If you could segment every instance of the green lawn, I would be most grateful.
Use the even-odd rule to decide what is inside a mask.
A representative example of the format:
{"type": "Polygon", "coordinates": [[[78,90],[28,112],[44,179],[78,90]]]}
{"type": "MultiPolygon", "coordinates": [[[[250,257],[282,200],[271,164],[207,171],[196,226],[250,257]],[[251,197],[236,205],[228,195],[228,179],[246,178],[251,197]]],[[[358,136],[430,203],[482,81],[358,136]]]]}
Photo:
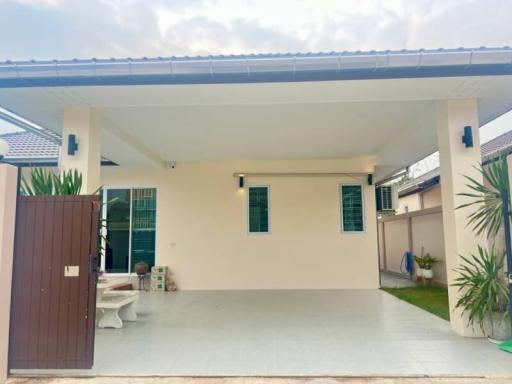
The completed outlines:
{"type": "Polygon", "coordinates": [[[446,320],[450,320],[448,301],[448,296],[447,289],[443,288],[423,285],[419,285],[414,287],[394,288],[382,288],[382,289],[398,298],[425,310],[446,320]]]}

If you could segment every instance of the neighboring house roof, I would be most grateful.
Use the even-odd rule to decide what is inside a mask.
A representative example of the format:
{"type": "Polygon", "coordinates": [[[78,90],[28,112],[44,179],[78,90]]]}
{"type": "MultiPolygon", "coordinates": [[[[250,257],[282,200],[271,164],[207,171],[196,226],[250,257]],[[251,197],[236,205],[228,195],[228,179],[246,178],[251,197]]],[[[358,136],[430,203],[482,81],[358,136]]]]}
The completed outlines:
{"type": "MultiPolygon", "coordinates": [[[[9,151],[3,160],[8,163],[14,164],[20,166],[57,166],[59,157],[60,145],[52,141],[45,137],[29,131],[22,131],[13,133],[1,134],[0,138],[6,141],[9,146],[9,151]]],[[[106,159],[102,159],[102,165],[114,165],[114,163],[106,159]]]]}
{"type": "Polygon", "coordinates": [[[276,82],[295,81],[334,80],[409,78],[459,76],[508,75],[512,74],[512,51],[511,47],[493,48],[471,48],[424,50],[375,51],[266,54],[181,57],[86,59],[32,61],[10,61],[0,62],[0,87],[60,86],[73,85],[171,84],[276,82]]]}
{"type": "Polygon", "coordinates": [[[440,168],[436,167],[426,173],[399,185],[398,190],[399,197],[402,197],[425,190],[439,183],[440,175],[440,168]]]}
{"type": "Polygon", "coordinates": [[[5,157],[4,161],[20,165],[23,164],[56,164],[58,161],[60,148],[59,145],[43,137],[31,132],[21,132],[9,133],[0,135],[0,138],[6,141],[9,146],[9,151],[5,157]]]}
{"type": "Polygon", "coordinates": [[[509,155],[512,151],[512,130],[507,132],[486,143],[481,145],[482,161],[490,160],[494,157],[504,154],[509,155]]]}
{"type": "MultiPolygon", "coordinates": [[[[440,180],[440,168],[437,167],[422,175],[408,181],[400,185],[398,188],[399,197],[403,197],[415,193],[427,190],[439,184],[440,180]]],[[[508,155],[512,153],[512,130],[511,130],[497,137],[482,145],[481,148],[482,162],[485,163],[493,159],[502,155],[508,155]]]]}

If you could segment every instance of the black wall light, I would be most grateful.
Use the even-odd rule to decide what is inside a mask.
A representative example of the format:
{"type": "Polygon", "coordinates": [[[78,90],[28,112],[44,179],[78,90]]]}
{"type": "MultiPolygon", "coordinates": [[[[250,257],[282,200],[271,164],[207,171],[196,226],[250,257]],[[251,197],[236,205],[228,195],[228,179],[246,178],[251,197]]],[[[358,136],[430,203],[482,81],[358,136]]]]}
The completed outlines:
{"type": "Polygon", "coordinates": [[[67,154],[72,156],[75,155],[75,154],[78,149],[78,144],[76,140],[76,135],[74,134],[69,134],[68,137],[68,143],[67,154]]]}
{"type": "Polygon", "coordinates": [[[241,175],[239,177],[239,188],[244,188],[244,177],[245,176],[241,175]]]}
{"type": "Polygon", "coordinates": [[[471,126],[465,126],[464,129],[464,133],[462,137],[462,144],[463,142],[466,148],[473,147],[473,143],[472,128],[471,126]]]}
{"type": "Polygon", "coordinates": [[[373,183],[373,176],[372,174],[368,174],[367,177],[367,182],[370,187],[373,183]]]}

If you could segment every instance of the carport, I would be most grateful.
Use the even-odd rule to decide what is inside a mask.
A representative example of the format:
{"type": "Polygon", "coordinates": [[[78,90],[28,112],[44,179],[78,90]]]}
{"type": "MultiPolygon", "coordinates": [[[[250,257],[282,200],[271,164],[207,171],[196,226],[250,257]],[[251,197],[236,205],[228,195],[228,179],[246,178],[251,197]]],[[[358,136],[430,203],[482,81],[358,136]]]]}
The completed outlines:
{"type": "MultiPolygon", "coordinates": [[[[457,211],[464,174],[482,178],[473,167],[480,161],[479,127],[512,109],[511,48],[422,51],[373,52],[215,57],[7,62],[0,64],[0,105],[26,120],[22,125],[43,135],[48,130],[62,137],[61,168],[82,171],[86,195],[101,186],[133,189],[150,188],[156,192],[154,263],[171,267],[181,292],[143,295],[140,321],[119,330],[98,330],[93,374],[272,374],[445,373],[508,372],[504,357],[483,341],[460,338],[478,336],[455,308],[457,291],[450,287],[451,325],[378,291],[379,284],[374,184],[433,152],[440,151],[447,281],[452,281],[460,256],[474,252],[479,241],[466,226],[466,212],[457,211]],[[101,168],[101,156],[118,163],[118,167],[101,168]],[[472,134],[472,145],[462,143],[463,133],[472,134]]],[[[1,204],[2,270],[7,270],[1,292],[10,292],[13,254],[16,170],[10,165],[0,165],[1,204]]],[[[3,306],[2,340],[8,340],[9,299],[3,306]]],[[[124,275],[132,273],[130,255],[124,275]]],[[[0,356],[6,357],[6,341],[0,356]]]]}

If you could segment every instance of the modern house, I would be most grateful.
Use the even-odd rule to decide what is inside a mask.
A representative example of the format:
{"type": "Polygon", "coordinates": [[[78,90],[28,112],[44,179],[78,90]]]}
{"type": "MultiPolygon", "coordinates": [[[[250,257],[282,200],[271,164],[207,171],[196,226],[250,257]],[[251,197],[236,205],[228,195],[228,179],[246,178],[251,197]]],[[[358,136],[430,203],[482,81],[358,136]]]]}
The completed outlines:
{"type": "MultiPolygon", "coordinates": [[[[439,149],[442,197],[445,268],[448,280],[452,280],[461,255],[476,251],[478,240],[466,225],[467,212],[456,211],[464,175],[480,176],[473,166],[481,160],[478,128],[512,109],[512,48],[483,48],[479,49],[453,49],[226,56],[0,62],[0,106],[62,137],[61,168],[82,171],[85,195],[103,185],[105,202],[116,196],[118,203],[103,206],[103,216],[109,220],[107,252],[101,257],[101,267],[109,274],[123,276],[134,273],[133,264],[140,260],[169,267],[180,290],[286,290],[359,289],[373,292],[380,286],[375,184],[439,149]],[[102,156],[115,162],[118,166],[101,167],[102,156]]],[[[476,335],[455,306],[457,291],[450,286],[451,327],[458,335],[476,335]]],[[[16,178],[13,168],[2,164],[1,180],[8,185],[16,178]]],[[[8,206],[0,226],[10,229],[14,224],[8,206]]],[[[382,317],[381,324],[390,327],[382,317]]]]}

